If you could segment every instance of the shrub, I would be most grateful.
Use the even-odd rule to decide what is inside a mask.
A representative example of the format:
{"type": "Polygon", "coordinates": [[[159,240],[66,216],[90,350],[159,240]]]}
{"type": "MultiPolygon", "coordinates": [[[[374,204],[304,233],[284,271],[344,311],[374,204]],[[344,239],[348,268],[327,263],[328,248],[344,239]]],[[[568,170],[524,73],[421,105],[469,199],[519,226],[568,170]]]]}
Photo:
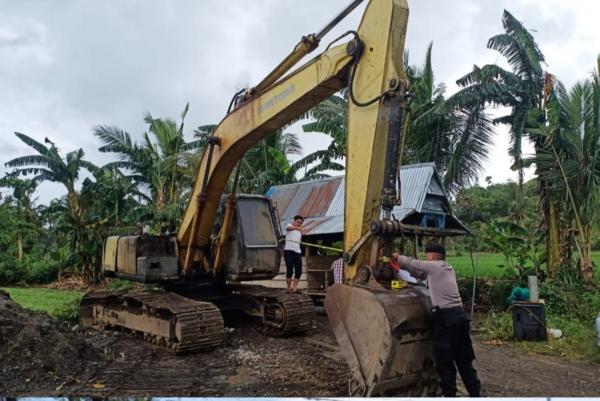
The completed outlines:
{"type": "Polygon", "coordinates": [[[110,279],[108,284],[110,289],[114,291],[125,290],[130,290],[134,288],[135,287],[135,283],[131,281],[121,279],[117,278],[113,278],[111,279],[110,279]]]}
{"type": "Polygon", "coordinates": [[[548,313],[565,317],[569,319],[575,319],[582,322],[589,322],[594,320],[600,311],[600,289],[596,287],[590,287],[577,280],[564,281],[560,280],[548,280],[540,284],[540,297],[544,299],[548,313]]]}
{"type": "Polygon", "coordinates": [[[58,263],[52,260],[45,259],[37,255],[25,255],[21,261],[9,258],[0,261],[0,284],[7,284],[23,283],[32,284],[43,284],[51,282],[57,279],[59,267],[58,263]]]}
{"type": "MultiPolygon", "coordinates": [[[[481,311],[496,310],[505,310],[508,306],[507,299],[514,284],[510,280],[500,279],[499,280],[479,278],[476,282],[475,303],[476,309],[481,311]]],[[[458,279],[459,290],[463,301],[467,304],[471,303],[473,284],[473,278],[466,277],[458,279]]]]}
{"type": "Polygon", "coordinates": [[[16,260],[7,259],[5,260],[0,260],[0,284],[12,284],[17,283],[24,280],[26,273],[24,269],[22,264],[17,262],[16,260]]]}
{"type": "Polygon", "coordinates": [[[79,318],[79,307],[80,299],[75,299],[70,301],[66,301],[51,313],[51,316],[58,319],[63,320],[74,323],[78,322],[79,318]]]}
{"type": "Polygon", "coordinates": [[[27,270],[25,278],[25,282],[32,284],[44,284],[49,283],[57,279],[58,275],[59,267],[58,263],[52,260],[36,259],[30,260],[32,259],[27,258],[27,270]]]}

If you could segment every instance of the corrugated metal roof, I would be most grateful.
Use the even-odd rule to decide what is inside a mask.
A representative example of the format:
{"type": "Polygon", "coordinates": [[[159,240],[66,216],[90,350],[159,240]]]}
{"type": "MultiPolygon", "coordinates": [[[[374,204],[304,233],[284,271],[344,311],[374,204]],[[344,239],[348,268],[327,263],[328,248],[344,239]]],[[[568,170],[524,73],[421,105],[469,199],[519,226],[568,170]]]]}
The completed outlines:
{"type": "MultiPolygon", "coordinates": [[[[306,235],[330,234],[343,232],[344,218],[344,200],[345,180],[343,176],[339,176],[320,180],[304,182],[271,187],[267,193],[271,198],[279,213],[281,219],[282,231],[292,220],[293,216],[298,214],[305,217],[304,226],[306,235]]],[[[399,171],[401,187],[401,205],[394,208],[392,212],[396,219],[401,220],[415,212],[421,212],[427,195],[441,196],[445,197],[441,201],[447,203],[440,178],[435,169],[434,162],[402,166],[399,171]]]]}
{"type": "MultiPolygon", "coordinates": [[[[339,215],[337,216],[324,216],[313,218],[305,218],[302,228],[303,226],[304,235],[315,235],[334,234],[343,232],[344,220],[344,215],[339,215]]],[[[281,220],[281,229],[284,234],[286,226],[292,222],[292,218],[281,220]]]]}
{"type": "Polygon", "coordinates": [[[299,214],[305,217],[316,217],[328,215],[328,211],[331,206],[338,203],[336,196],[341,197],[341,207],[337,206],[343,215],[343,177],[333,177],[327,179],[275,186],[269,189],[268,195],[273,201],[277,209],[282,220],[291,218],[295,215],[299,214]],[[341,191],[341,196],[337,195],[341,191]]]}
{"type": "Polygon", "coordinates": [[[344,200],[345,188],[345,177],[341,176],[336,178],[340,180],[338,188],[332,200],[326,213],[326,216],[336,216],[344,214],[344,206],[345,198],[344,200]]]}
{"type": "Polygon", "coordinates": [[[431,178],[434,173],[435,165],[432,163],[423,163],[421,164],[416,164],[403,166],[400,168],[401,202],[402,208],[413,209],[420,212],[424,201],[431,178]]]}

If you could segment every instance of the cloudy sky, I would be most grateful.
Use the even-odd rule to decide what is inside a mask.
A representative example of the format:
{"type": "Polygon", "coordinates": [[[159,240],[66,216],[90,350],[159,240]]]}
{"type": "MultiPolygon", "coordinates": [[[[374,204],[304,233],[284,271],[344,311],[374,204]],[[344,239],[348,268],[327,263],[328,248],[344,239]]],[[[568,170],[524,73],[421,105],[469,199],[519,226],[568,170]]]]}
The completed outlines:
{"type": "MultiPolygon", "coordinates": [[[[107,156],[96,152],[99,143],[90,131],[94,124],[113,124],[125,129],[138,139],[144,131],[143,114],[148,110],[156,117],[178,117],[186,102],[191,102],[186,122],[188,135],[198,125],[218,122],[223,116],[231,96],[236,90],[256,83],[287,54],[303,34],[317,31],[347,4],[349,0],[228,0],[146,0],[68,1],[0,0],[0,174],[5,171],[4,162],[31,151],[14,136],[13,131],[23,132],[40,141],[49,136],[64,153],[82,147],[90,160],[99,164],[108,161],[107,156]]],[[[449,94],[456,90],[454,80],[470,70],[473,64],[503,63],[502,57],[485,47],[488,38],[502,31],[501,18],[503,9],[507,9],[532,30],[547,60],[548,68],[568,86],[588,76],[600,51],[600,34],[597,25],[600,3],[595,0],[487,0],[420,0],[410,2],[410,15],[406,46],[409,50],[411,63],[421,63],[428,43],[433,41],[433,63],[437,82],[447,83],[449,94]]],[[[490,176],[498,183],[514,177],[508,166],[506,129],[499,128],[496,138],[496,147],[481,177],[490,176]]],[[[341,32],[357,27],[364,5],[355,11],[324,39],[325,44],[341,32]]],[[[327,145],[326,137],[316,134],[300,134],[305,153],[327,145]]],[[[59,187],[44,184],[40,189],[40,200],[44,201],[63,192],[59,187]]],[[[291,127],[292,131],[300,133],[300,127],[291,127]]]]}

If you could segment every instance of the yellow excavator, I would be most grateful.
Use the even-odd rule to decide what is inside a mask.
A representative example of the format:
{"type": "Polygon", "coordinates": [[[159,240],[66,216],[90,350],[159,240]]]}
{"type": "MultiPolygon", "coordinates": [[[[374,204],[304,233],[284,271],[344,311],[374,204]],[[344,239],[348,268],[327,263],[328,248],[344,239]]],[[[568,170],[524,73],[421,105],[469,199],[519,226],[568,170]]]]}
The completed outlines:
{"type": "Polygon", "coordinates": [[[281,232],[277,214],[267,197],[236,194],[240,162],[250,147],[343,88],[347,88],[349,97],[344,228],[344,251],[346,284],[335,284],[327,292],[325,308],[342,351],[351,369],[349,393],[354,396],[386,395],[405,396],[436,395],[438,386],[433,359],[427,290],[416,287],[393,290],[381,257],[390,254],[393,240],[401,234],[401,227],[390,212],[399,202],[398,170],[403,140],[403,125],[410,95],[409,84],[403,65],[403,54],[408,15],[407,0],[369,0],[359,27],[335,39],[316,57],[292,71],[302,58],[319,46],[321,39],[363,0],[355,0],[318,33],[304,36],[287,57],[258,85],[235,94],[225,117],[208,140],[190,200],[176,237],[162,236],[109,237],[104,243],[103,274],[163,286],[164,292],[99,292],[86,294],[81,304],[81,322],[86,325],[127,328],[149,341],[164,345],[176,353],[194,352],[219,346],[225,336],[222,311],[237,310],[258,318],[269,333],[279,335],[307,332],[311,329],[314,310],[310,297],[259,286],[243,284],[244,281],[270,279],[278,274],[281,257],[279,243],[281,232]],[[231,194],[223,194],[229,181],[233,181],[231,194]]]}

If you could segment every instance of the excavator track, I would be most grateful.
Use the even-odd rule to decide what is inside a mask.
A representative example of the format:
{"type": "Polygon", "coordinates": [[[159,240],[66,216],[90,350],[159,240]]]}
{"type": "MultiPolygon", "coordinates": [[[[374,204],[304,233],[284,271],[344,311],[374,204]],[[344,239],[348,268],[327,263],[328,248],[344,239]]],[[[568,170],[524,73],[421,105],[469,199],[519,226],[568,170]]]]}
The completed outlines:
{"type": "Polygon", "coordinates": [[[192,353],[211,349],[221,344],[225,335],[223,320],[219,309],[212,303],[193,300],[173,293],[163,293],[141,292],[132,293],[122,292],[98,292],[86,294],[80,303],[80,317],[82,325],[88,326],[113,327],[128,329],[141,336],[148,342],[165,346],[172,352],[179,354],[192,353]]]}
{"type": "Polygon", "coordinates": [[[246,285],[238,285],[233,287],[233,291],[236,296],[251,298],[262,307],[261,317],[265,333],[271,336],[286,336],[304,333],[311,331],[315,315],[314,305],[311,298],[305,295],[299,294],[287,294],[277,289],[273,289],[260,286],[246,285]]]}

